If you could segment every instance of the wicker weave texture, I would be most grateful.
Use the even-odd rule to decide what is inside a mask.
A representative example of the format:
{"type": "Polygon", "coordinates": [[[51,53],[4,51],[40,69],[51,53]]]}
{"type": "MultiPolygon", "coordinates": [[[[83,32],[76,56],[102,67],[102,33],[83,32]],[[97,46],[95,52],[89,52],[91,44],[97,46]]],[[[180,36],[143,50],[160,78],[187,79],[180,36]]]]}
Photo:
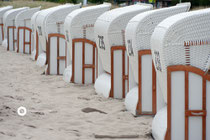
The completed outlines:
{"type": "Polygon", "coordinates": [[[24,10],[26,10],[30,8],[28,7],[22,7],[24,8],[19,8],[10,10],[6,12],[3,16],[4,30],[4,35],[6,39],[7,37],[7,33],[6,30],[7,32],[7,27],[10,26],[15,26],[15,19],[18,13],[24,10]]]}
{"type": "Polygon", "coordinates": [[[66,4],[64,5],[58,6],[44,10],[43,10],[38,14],[36,22],[40,41],[43,51],[46,51],[46,43],[48,36],[48,34],[53,33],[64,33],[64,29],[63,24],[66,16],[71,12],[76,9],[80,8],[81,5],[80,4],[78,5],[66,4]]]}
{"type": "Polygon", "coordinates": [[[21,12],[16,16],[15,21],[16,28],[21,27],[19,26],[23,26],[31,28],[31,18],[33,15],[35,13],[40,10],[41,7],[36,7],[38,8],[33,8],[25,10],[21,12]]]}
{"type": "Polygon", "coordinates": [[[167,67],[171,65],[190,65],[201,69],[205,71],[207,64],[207,60],[209,56],[210,50],[210,18],[208,18],[210,15],[210,9],[204,9],[206,10],[201,10],[179,14],[168,18],[163,21],[156,27],[154,32],[151,38],[151,47],[153,60],[156,68],[159,82],[161,86],[161,90],[164,96],[165,102],[167,98],[167,82],[166,84],[167,76],[167,67]]]}
{"type": "Polygon", "coordinates": [[[8,6],[0,8],[0,24],[4,23],[3,22],[3,16],[6,11],[7,13],[7,11],[12,9],[14,7],[12,6],[8,6]]]}
{"type": "Polygon", "coordinates": [[[122,45],[126,45],[125,44],[124,32],[127,24],[131,18],[138,14],[152,9],[152,5],[148,4],[138,4],[130,6],[129,6],[112,10],[105,13],[98,18],[95,24],[94,32],[95,34],[95,39],[97,44],[99,55],[101,58],[102,64],[105,71],[110,72],[111,70],[110,66],[111,66],[110,62],[111,62],[110,58],[111,54],[110,55],[111,51],[110,50],[112,46],[122,45]],[[103,44],[103,46],[100,45],[103,44]]]}
{"type": "Polygon", "coordinates": [[[128,24],[126,28],[125,34],[126,42],[126,47],[127,51],[130,61],[131,66],[133,71],[136,83],[138,83],[138,51],[143,50],[149,49],[150,51],[150,39],[153,32],[155,28],[160,22],[166,18],[174,15],[179,13],[186,12],[188,11],[190,7],[190,3],[182,3],[184,4],[179,4],[176,6],[149,11],[139,14],[131,19],[128,24]]]}

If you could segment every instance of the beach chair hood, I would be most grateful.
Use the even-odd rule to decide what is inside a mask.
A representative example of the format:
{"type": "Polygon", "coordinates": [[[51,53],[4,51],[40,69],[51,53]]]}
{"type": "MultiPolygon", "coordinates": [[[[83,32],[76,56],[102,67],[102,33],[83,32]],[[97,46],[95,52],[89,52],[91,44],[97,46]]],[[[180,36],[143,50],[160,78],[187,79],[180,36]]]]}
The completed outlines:
{"type": "Polygon", "coordinates": [[[177,4],[176,6],[165,8],[154,10],[149,11],[139,14],[131,19],[128,24],[125,31],[126,45],[127,53],[129,57],[131,66],[133,70],[135,82],[138,83],[138,51],[143,50],[149,50],[151,49],[150,44],[150,39],[153,32],[155,28],[160,22],[166,18],[179,13],[186,12],[190,9],[190,3],[183,3],[181,4],[177,4]]]}
{"type": "Polygon", "coordinates": [[[53,33],[64,33],[63,26],[64,21],[66,16],[71,12],[76,9],[80,8],[81,4],[76,5],[70,4],[66,4],[64,5],[63,5],[51,8],[44,10],[43,10],[38,14],[36,22],[37,22],[37,28],[39,36],[40,41],[43,51],[46,51],[46,43],[48,36],[48,34],[53,33]],[[57,28],[57,24],[59,24],[59,29],[57,28]]]}
{"type": "MultiPolygon", "coordinates": [[[[4,27],[5,30],[5,32],[8,26],[15,26],[15,19],[19,12],[29,9],[29,7],[23,7],[21,8],[13,9],[6,12],[3,17],[4,27]]],[[[5,33],[5,39],[7,35],[7,33],[6,32],[5,33]]]]}
{"type": "Polygon", "coordinates": [[[36,7],[38,8],[33,8],[22,11],[19,13],[18,14],[15,19],[15,23],[16,27],[17,28],[21,26],[23,26],[31,28],[31,19],[34,14],[35,13],[40,10],[41,7],[36,7]],[[30,22],[27,22],[28,21],[30,22]]]}
{"type": "Polygon", "coordinates": [[[65,35],[69,52],[69,57],[67,60],[67,65],[70,65],[65,69],[64,73],[64,77],[65,81],[69,82],[70,80],[75,83],[81,83],[85,84],[90,83],[94,83],[96,75],[97,68],[96,63],[97,65],[97,57],[96,59],[94,58],[98,55],[94,52],[97,52],[94,35],[94,25],[98,17],[102,14],[107,11],[111,9],[111,4],[107,3],[105,3],[100,5],[87,7],[80,9],[75,10],[66,17],[64,25],[65,31],[65,35]],[[95,66],[94,70],[84,73],[81,71],[85,71],[85,69],[80,69],[83,67],[79,60],[85,56],[85,55],[89,57],[85,57],[85,63],[88,63],[95,66]],[[81,40],[82,40],[85,41],[84,47],[81,51],[80,49],[82,44],[81,40]],[[80,40],[81,41],[79,41],[75,43],[76,39],[80,40]],[[74,49],[72,46],[74,43],[74,49]],[[75,72],[74,69],[78,69],[75,72]],[[83,56],[83,52],[84,50],[84,54],[83,56]]]}
{"type": "Polygon", "coordinates": [[[36,26],[36,21],[38,14],[42,11],[37,11],[36,14],[35,12],[31,18],[31,22],[32,32],[36,31],[37,27],[36,26]]]}
{"type": "MultiPolygon", "coordinates": [[[[12,6],[7,6],[5,7],[1,7],[0,10],[0,44],[2,44],[2,42],[4,39],[4,30],[3,17],[4,13],[8,12],[7,11],[12,9],[14,7],[12,6]]],[[[4,43],[3,47],[5,45],[5,41],[4,43]]]]}
{"type": "Polygon", "coordinates": [[[210,9],[202,10],[184,13],[179,14],[170,17],[161,22],[155,29],[153,34],[151,38],[151,47],[153,60],[157,72],[159,83],[161,83],[161,91],[164,97],[166,103],[167,101],[167,67],[171,65],[190,65],[198,68],[205,71],[210,51],[210,39],[209,41],[210,35],[210,18],[206,18],[210,16],[210,9]]]}
{"type": "Polygon", "coordinates": [[[5,12],[13,8],[13,6],[8,6],[0,8],[0,24],[4,23],[3,22],[3,16],[5,12]]]}
{"type": "Polygon", "coordinates": [[[137,4],[135,5],[129,6],[121,8],[114,9],[105,13],[98,18],[95,24],[94,30],[95,38],[100,56],[104,70],[110,73],[111,69],[110,50],[112,46],[123,45],[125,45],[124,34],[125,28],[129,20],[136,15],[142,12],[148,11],[149,10],[153,8],[152,5],[148,4],[137,4]]]}
{"type": "MultiPolygon", "coordinates": [[[[72,12],[66,17],[64,25],[66,39],[69,44],[68,46],[71,46],[72,44],[72,39],[79,38],[85,38],[89,40],[94,41],[95,40],[94,36],[94,32],[93,28],[97,18],[102,14],[107,11],[111,8],[111,4],[107,3],[99,5],[87,7],[79,9],[76,10],[72,12]],[[84,32],[85,30],[85,34],[84,32]]],[[[71,48],[70,50],[70,55],[71,53],[71,48]]]]}

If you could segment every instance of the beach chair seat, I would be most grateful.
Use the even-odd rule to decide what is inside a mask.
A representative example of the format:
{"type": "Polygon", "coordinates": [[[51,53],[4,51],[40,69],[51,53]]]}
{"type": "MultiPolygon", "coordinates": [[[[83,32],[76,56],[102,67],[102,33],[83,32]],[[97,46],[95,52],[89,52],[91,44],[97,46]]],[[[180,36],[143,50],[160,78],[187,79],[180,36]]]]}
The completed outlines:
{"type": "Polygon", "coordinates": [[[4,7],[1,7],[0,10],[0,44],[1,46],[4,39],[4,30],[3,17],[4,13],[7,12],[7,11],[12,9],[14,7],[12,6],[8,6],[4,7]]]}
{"type": "Polygon", "coordinates": [[[149,4],[138,4],[134,5],[120,8],[114,9],[105,13],[98,18],[95,24],[94,30],[95,38],[98,50],[99,57],[98,64],[98,77],[95,83],[95,89],[96,93],[104,95],[106,97],[120,98],[124,98],[126,94],[128,89],[127,84],[128,84],[127,57],[125,45],[125,29],[127,24],[131,18],[138,14],[152,9],[154,7],[149,4]],[[107,87],[104,86],[107,85],[107,87]]]}
{"type": "Polygon", "coordinates": [[[4,32],[5,30],[4,34],[5,38],[4,36],[4,41],[5,43],[4,44],[8,51],[10,50],[11,51],[15,51],[15,47],[17,44],[17,32],[15,23],[15,19],[19,12],[20,13],[22,11],[29,9],[29,7],[21,7],[23,8],[12,9],[6,12],[3,17],[4,27],[4,32]]]}
{"type": "Polygon", "coordinates": [[[33,15],[35,13],[40,10],[41,7],[36,7],[38,8],[33,8],[25,10],[21,12],[17,15],[15,19],[15,23],[17,31],[17,43],[16,47],[17,52],[31,54],[32,48],[32,31],[31,22],[31,18],[33,15]]]}
{"type": "Polygon", "coordinates": [[[107,11],[111,9],[111,4],[107,3],[105,3],[100,5],[87,7],[75,10],[66,17],[64,25],[67,44],[70,54],[70,58],[68,58],[69,63],[67,68],[65,69],[63,77],[66,82],[70,82],[82,84],[87,84],[94,83],[97,76],[97,64],[98,58],[96,45],[94,35],[94,25],[96,21],[97,18],[102,14],[107,11]]]}
{"type": "Polygon", "coordinates": [[[38,34],[37,28],[36,24],[36,21],[37,17],[40,12],[41,11],[37,11],[36,14],[35,12],[31,18],[32,35],[32,44],[31,48],[32,46],[32,51],[31,56],[32,60],[37,60],[39,53],[39,49],[40,43],[38,37],[39,39],[38,34]]]}
{"type": "Polygon", "coordinates": [[[157,96],[157,87],[158,83],[156,81],[156,74],[154,66],[152,62],[151,50],[150,43],[150,39],[153,32],[155,28],[160,22],[166,18],[179,13],[186,12],[190,9],[190,3],[182,3],[172,7],[165,8],[148,11],[143,13],[139,14],[131,19],[128,24],[125,31],[126,45],[127,53],[129,57],[129,91],[125,99],[125,108],[129,111],[134,115],[153,115],[157,113],[155,112],[164,106],[164,102],[162,96],[157,96]],[[134,87],[135,91],[132,90],[134,87]]]}
{"type": "Polygon", "coordinates": [[[68,65],[66,64],[67,48],[65,43],[64,28],[64,21],[66,16],[70,13],[76,9],[80,8],[81,4],[76,5],[70,4],[66,4],[43,10],[37,15],[36,24],[37,27],[40,44],[39,49],[39,55],[37,61],[37,65],[42,66],[44,66],[44,64],[47,64],[46,69],[46,74],[54,74],[58,75],[63,74],[64,69],[68,65]]]}
{"type": "Polygon", "coordinates": [[[210,39],[210,9],[206,9],[178,14],[170,17],[161,22],[155,29],[151,39],[151,48],[153,60],[162,95],[167,105],[157,113],[153,121],[152,128],[152,133],[155,139],[162,140],[164,139],[169,140],[206,140],[210,139],[210,114],[209,116],[210,108],[210,76],[208,72],[209,68],[210,42],[209,37],[210,39]]]}

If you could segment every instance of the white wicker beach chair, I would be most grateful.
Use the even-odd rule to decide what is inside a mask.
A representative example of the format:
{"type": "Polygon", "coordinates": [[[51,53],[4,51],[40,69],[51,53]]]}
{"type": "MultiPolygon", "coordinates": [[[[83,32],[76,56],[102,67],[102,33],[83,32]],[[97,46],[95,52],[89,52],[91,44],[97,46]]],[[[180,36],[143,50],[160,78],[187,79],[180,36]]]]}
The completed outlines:
{"type": "Polygon", "coordinates": [[[33,8],[22,11],[19,13],[18,14],[15,19],[15,23],[17,32],[17,44],[16,46],[17,52],[26,53],[31,54],[32,49],[31,44],[32,46],[32,37],[31,32],[32,34],[31,20],[31,16],[32,18],[33,14],[40,10],[41,7],[36,7],[38,8],[33,8]]]}
{"type": "Polygon", "coordinates": [[[38,15],[41,11],[37,11],[36,14],[35,12],[31,18],[32,35],[32,51],[31,56],[32,60],[37,60],[39,52],[39,48],[40,44],[38,37],[38,33],[36,24],[36,20],[38,15]]]}
{"type": "Polygon", "coordinates": [[[131,18],[138,14],[152,9],[152,5],[148,4],[137,4],[135,5],[129,6],[121,8],[114,9],[105,13],[98,18],[95,24],[94,30],[95,38],[98,50],[99,57],[98,66],[98,77],[95,83],[95,87],[96,93],[105,95],[105,97],[124,98],[127,90],[128,90],[127,85],[128,76],[127,75],[127,58],[125,44],[124,32],[127,24],[131,18]]]}
{"type": "Polygon", "coordinates": [[[152,132],[155,139],[160,140],[166,139],[167,140],[210,140],[210,95],[210,74],[205,72],[209,60],[210,50],[210,9],[205,9],[196,11],[179,14],[168,18],[161,22],[155,29],[151,39],[151,48],[153,60],[156,70],[157,76],[162,94],[167,105],[166,107],[157,112],[152,125],[152,132]]]}
{"type": "Polygon", "coordinates": [[[19,12],[29,9],[28,7],[22,7],[24,8],[19,8],[10,10],[5,13],[3,17],[4,27],[4,32],[5,30],[4,34],[5,38],[4,36],[4,42],[7,42],[2,44],[4,44],[7,46],[5,46],[9,52],[9,50],[11,50],[15,51],[15,48],[17,36],[15,23],[15,19],[19,12]]]}
{"type": "Polygon", "coordinates": [[[3,39],[4,41],[4,30],[3,17],[4,13],[7,12],[7,11],[12,9],[14,7],[12,6],[7,6],[5,7],[1,7],[0,10],[0,44],[1,46],[3,39]]]}
{"type": "Polygon", "coordinates": [[[154,10],[149,11],[139,14],[130,20],[126,28],[125,32],[126,48],[129,58],[129,91],[125,99],[125,103],[126,109],[135,115],[152,115],[156,114],[156,111],[164,106],[164,102],[161,96],[157,96],[156,79],[156,74],[154,66],[152,62],[151,50],[150,43],[150,39],[153,32],[155,28],[160,22],[166,18],[179,13],[186,12],[190,9],[190,3],[183,3],[176,6],[154,10]]]}
{"type": "Polygon", "coordinates": [[[66,36],[67,44],[70,54],[69,62],[73,62],[65,69],[64,76],[64,80],[67,82],[71,82],[83,84],[94,83],[97,76],[97,50],[94,35],[94,25],[96,21],[97,18],[102,14],[107,11],[111,9],[111,4],[107,3],[99,5],[88,7],[76,10],[71,13],[66,17],[64,25],[66,36]]]}
{"type": "Polygon", "coordinates": [[[63,5],[43,10],[38,14],[36,22],[37,26],[38,33],[39,39],[41,45],[42,53],[40,53],[37,60],[37,64],[41,66],[44,66],[46,61],[47,65],[46,74],[63,74],[63,72],[67,64],[66,65],[67,48],[65,43],[64,28],[64,21],[66,16],[74,10],[80,8],[81,4],[76,5],[70,4],[67,4],[63,5]]]}

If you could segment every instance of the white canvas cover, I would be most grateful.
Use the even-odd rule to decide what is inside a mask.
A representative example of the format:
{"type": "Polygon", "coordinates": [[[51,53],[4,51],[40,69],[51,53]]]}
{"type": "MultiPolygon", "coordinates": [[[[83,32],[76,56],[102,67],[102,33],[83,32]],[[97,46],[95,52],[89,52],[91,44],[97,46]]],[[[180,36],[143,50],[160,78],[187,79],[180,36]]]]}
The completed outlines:
{"type": "MultiPolygon", "coordinates": [[[[9,50],[13,50],[13,46],[15,46],[16,42],[14,45],[13,42],[13,29],[10,29],[9,32],[9,36],[7,36],[7,31],[8,33],[7,28],[9,26],[15,26],[15,19],[18,13],[25,10],[29,9],[29,7],[21,7],[23,8],[18,8],[10,10],[5,13],[3,17],[4,27],[4,32],[5,30],[4,34],[5,38],[4,36],[4,42],[6,42],[2,44],[5,44],[5,48],[6,46],[9,50]],[[9,45],[8,43],[8,38],[9,40],[9,45]],[[8,47],[9,46],[9,49],[8,47]]],[[[17,34],[15,29],[14,32],[14,40],[16,40],[17,34]]]]}
{"type": "MultiPolygon", "coordinates": [[[[36,21],[40,44],[41,44],[41,48],[44,54],[46,51],[46,43],[48,40],[48,35],[52,33],[57,33],[65,35],[64,34],[64,26],[63,24],[66,16],[74,10],[80,8],[81,4],[76,5],[70,4],[67,4],[63,5],[43,10],[38,14],[36,21]]],[[[51,49],[50,54],[51,58],[50,56],[50,74],[57,74],[57,50],[56,48],[57,44],[56,42],[57,38],[53,38],[52,40],[51,38],[51,44],[50,49],[51,49]]],[[[59,45],[63,47],[60,47],[60,55],[64,55],[65,53],[65,41],[64,39],[60,39],[60,41],[59,45]]],[[[40,52],[37,62],[37,64],[43,66],[42,64],[45,64],[46,58],[40,52]]],[[[60,74],[62,74],[64,70],[65,66],[65,62],[61,61],[59,68],[60,74]]]]}
{"type": "Polygon", "coordinates": [[[3,16],[5,12],[12,9],[14,7],[12,6],[7,6],[5,7],[0,7],[0,25],[1,23],[0,30],[0,45],[1,45],[4,37],[4,33],[3,22],[3,16]]]}
{"type": "MultiPolygon", "coordinates": [[[[102,94],[106,97],[109,97],[110,93],[110,89],[111,86],[107,87],[105,87],[103,83],[108,82],[110,86],[111,85],[111,81],[105,81],[105,79],[112,79],[107,77],[107,76],[111,76],[109,74],[105,74],[107,78],[103,79],[101,76],[106,72],[111,74],[111,47],[114,46],[125,46],[125,43],[124,32],[127,24],[131,18],[138,14],[153,9],[152,5],[148,4],[137,4],[135,5],[129,6],[121,8],[114,9],[105,13],[98,18],[95,24],[94,30],[95,38],[98,50],[99,58],[99,76],[95,84],[95,89],[98,94],[102,94]],[[103,92],[105,91],[109,91],[109,92],[105,93],[103,92]],[[108,90],[104,89],[109,88],[108,90]],[[101,83],[103,84],[98,84],[101,83]]],[[[115,51],[114,56],[114,73],[113,71],[114,77],[114,85],[113,89],[114,93],[114,98],[122,98],[123,89],[122,80],[122,50],[118,50],[120,51],[115,51]]],[[[125,67],[126,71],[124,72],[127,73],[127,67],[126,69],[127,62],[127,56],[125,54],[125,67]]],[[[127,90],[126,86],[124,90],[127,90]]]]}
{"type": "MultiPolygon", "coordinates": [[[[22,11],[19,13],[18,14],[15,19],[16,30],[18,30],[19,27],[26,27],[30,29],[32,28],[31,25],[31,18],[33,15],[35,13],[40,10],[41,7],[36,7],[38,8],[33,8],[22,11]]],[[[19,43],[19,52],[22,53],[23,53],[24,48],[23,44],[24,46],[24,32],[25,31],[21,30],[19,32],[19,41],[16,43],[19,43]]],[[[27,29],[25,32],[25,41],[28,42],[31,40],[32,40],[32,35],[30,40],[30,33],[27,29]]],[[[29,45],[31,45],[31,43],[30,41],[30,44],[27,44],[26,43],[25,49],[25,53],[30,53],[31,51],[29,47],[29,45]]],[[[18,46],[17,44],[16,47],[18,46]]]]}
{"type": "MultiPolygon", "coordinates": [[[[72,40],[75,39],[81,38],[89,40],[95,42],[94,33],[94,28],[93,28],[97,18],[102,14],[107,11],[111,8],[111,4],[107,3],[105,3],[100,5],[87,7],[75,10],[67,16],[64,23],[65,35],[67,42],[68,50],[69,48],[70,57],[67,61],[71,64],[65,69],[63,77],[66,82],[70,82],[72,75],[72,40]]],[[[79,43],[75,43],[75,62],[74,60],[75,65],[74,70],[75,68],[74,78],[74,82],[77,83],[82,83],[82,42],[77,42],[79,43]]],[[[85,55],[86,53],[85,62],[87,64],[93,64],[93,46],[90,44],[85,43],[85,55]]],[[[85,83],[92,83],[92,69],[86,69],[85,72],[85,83]]],[[[98,68],[95,68],[95,72],[96,70],[98,68]]],[[[94,60],[95,62],[96,64],[96,60],[94,60]]],[[[96,53],[96,48],[95,51],[96,53]]]]}
{"type": "MultiPolygon", "coordinates": [[[[134,100],[134,96],[138,98],[139,93],[137,89],[136,92],[132,92],[132,88],[137,88],[135,87],[141,86],[141,95],[142,112],[146,113],[153,112],[154,112],[153,107],[152,109],[153,102],[152,97],[153,99],[153,91],[152,66],[152,57],[150,54],[144,55],[141,58],[141,85],[137,84],[139,83],[139,57],[138,59],[139,55],[138,56],[139,51],[145,50],[149,50],[149,52],[151,48],[150,45],[150,39],[153,32],[155,28],[160,22],[166,18],[179,13],[186,12],[190,9],[190,3],[184,3],[171,7],[165,8],[148,11],[143,13],[139,14],[131,19],[128,24],[125,31],[126,48],[129,58],[129,65],[130,69],[129,74],[129,87],[130,93],[129,91],[125,100],[125,105],[127,109],[135,115],[137,115],[136,113],[137,103],[133,106],[134,100]]],[[[162,98],[157,98],[161,100],[156,100],[156,102],[158,102],[160,106],[157,108],[161,108],[164,104],[163,100],[160,99],[162,98]]],[[[156,92],[158,91],[155,88],[156,92]]]]}
{"type": "Polygon", "coordinates": [[[39,43],[38,39],[37,35],[38,35],[36,24],[36,20],[38,15],[40,12],[41,11],[37,11],[36,14],[35,12],[31,18],[31,22],[32,34],[32,51],[31,56],[32,60],[36,60],[37,59],[36,56],[38,52],[36,52],[36,45],[41,46],[40,45],[40,41],[39,43]],[[38,40],[38,43],[39,44],[36,44],[37,42],[38,40]]]}
{"type": "MultiPolygon", "coordinates": [[[[169,80],[167,82],[167,69],[171,66],[178,65],[182,65],[188,67],[194,67],[203,73],[205,73],[206,67],[208,62],[210,51],[210,17],[210,9],[204,9],[175,15],[168,18],[161,22],[155,29],[152,35],[151,40],[151,47],[153,60],[157,72],[157,76],[160,84],[161,91],[164,97],[165,102],[171,105],[171,125],[171,139],[174,140],[180,139],[185,139],[186,113],[192,111],[191,115],[189,115],[188,120],[189,125],[187,130],[190,140],[195,140],[202,139],[203,129],[202,123],[204,112],[202,111],[206,111],[206,139],[210,139],[210,134],[207,132],[210,132],[210,114],[209,116],[210,108],[210,95],[209,97],[210,89],[210,77],[208,80],[204,80],[200,75],[193,72],[189,72],[187,78],[186,78],[186,74],[183,70],[172,72],[169,80]],[[167,98],[169,93],[166,89],[171,85],[171,93],[170,97],[171,101],[169,103],[167,98]],[[186,100],[186,90],[188,93],[188,110],[185,109],[187,104],[186,100]],[[204,90],[202,89],[206,89],[206,93],[203,97],[204,90]],[[199,113],[195,113],[194,109],[201,112],[199,113]],[[188,86],[186,88],[186,79],[188,82],[188,86]],[[170,80],[171,84],[167,84],[170,80]],[[206,85],[202,83],[205,81],[206,85]],[[206,105],[205,110],[203,107],[206,105]],[[205,96],[207,97],[204,101],[205,96]]],[[[160,140],[164,139],[167,125],[161,125],[169,122],[162,118],[167,118],[169,111],[164,109],[158,112],[153,122],[152,127],[152,131],[154,138],[160,140]]]]}

